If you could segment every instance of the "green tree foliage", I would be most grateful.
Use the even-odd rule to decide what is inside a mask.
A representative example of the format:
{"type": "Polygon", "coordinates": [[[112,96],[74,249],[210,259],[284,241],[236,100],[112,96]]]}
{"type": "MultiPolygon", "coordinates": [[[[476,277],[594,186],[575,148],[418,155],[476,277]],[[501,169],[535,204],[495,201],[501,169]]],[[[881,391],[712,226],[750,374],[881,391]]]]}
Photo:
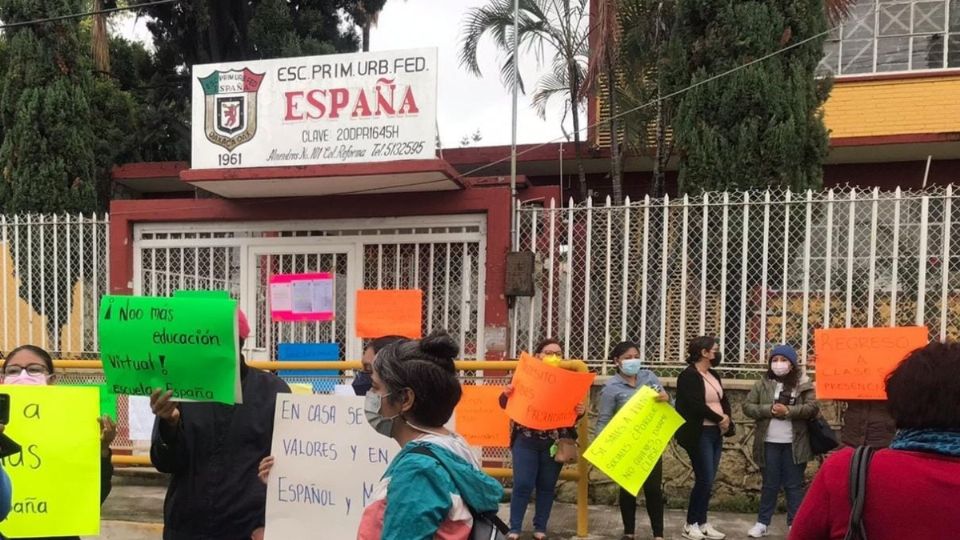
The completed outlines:
{"type": "MultiPolygon", "coordinates": [[[[140,149],[144,160],[157,160],[170,155],[175,159],[189,159],[191,69],[196,64],[357,51],[358,37],[355,28],[342,26],[343,16],[356,0],[183,0],[177,3],[146,7],[140,11],[152,18],[148,27],[154,38],[155,52],[151,64],[152,76],[140,76],[142,89],[134,93],[143,116],[143,144],[140,149]]],[[[133,6],[148,0],[135,0],[133,6]]]]}
{"type": "MultiPolygon", "coordinates": [[[[0,204],[6,214],[36,214],[88,213],[97,210],[97,143],[91,107],[96,92],[88,48],[84,44],[78,21],[74,19],[8,29],[4,35],[3,82],[0,92],[0,120],[3,126],[3,142],[0,146],[0,161],[3,167],[0,182],[0,204]]],[[[9,245],[21,248],[13,254],[20,285],[19,294],[40,314],[46,316],[49,341],[58,349],[59,330],[68,318],[72,280],[66,279],[68,261],[78,246],[57,243],[50,227],[42,225],[33,232],[27,226],[14,227],[9,245]],[[45,272],[38,271],[42,260],[45,272]]],[[[82,12],[80,0],[0,0],[0,19],[9,23],[82,12]]]]}
{"type": "Polygon", "coordinates": [[[830,81],[816,78],[815,69],[822,55],[823,36],[704,84],[706,80],[822,33],[827,29],[827,14],[822,0],[689,0],[677,4],[672,48],[672,83],[678,88],[701,84],[681,95],[673,127],[680,158],[680,191],[694,193],[710,190],[747,189],[777,187],[799,190],[819,187],[822,183],[822,163],[827,151],[827,133],[820,108],[829,93],[830,81]]]}

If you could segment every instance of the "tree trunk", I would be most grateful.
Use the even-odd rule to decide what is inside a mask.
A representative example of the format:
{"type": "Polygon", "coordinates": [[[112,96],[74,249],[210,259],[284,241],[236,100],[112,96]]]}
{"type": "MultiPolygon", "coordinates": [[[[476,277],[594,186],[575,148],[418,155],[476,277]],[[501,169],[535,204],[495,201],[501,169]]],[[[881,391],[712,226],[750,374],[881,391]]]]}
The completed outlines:
{"type": "Polygon", "coordinates": [[[369,52],[370,40],[371,28],[372,24],[369,20],[362,25],[362,52],[369,52]]]}
{"type": "Polygon", "coordinates": [[[579,81],[577,76],[575,67],[570,67],[570,100],[574,132],[574,146],[578,172],[580,192],[583,200],[589,196],[586,176],[582,161],[582,154],[580,130],[579,107],[579,81]]]}
{"type": "Polygon", "coordinates": [[[670,158],[666,148],[666,131],[664,125],[664,118],[661,94],[658,81],[658,92],[656,120],[656,133],[655,137],[656,143],[655,153],[653,167],[651,196],[654,198],[662,197],[664,193],[666,161],[670,158]]]}
{"type": "Polygon", "coordinates": [[[612,65],[609,54],[605,60],[609,109],[609,122],[611,157],[611,176],[613,203],[620,204],[624,201],[619,142],[618,137],[619,127],[618,110],[615,87],[615,80],[616,75],[612,65]]]}
{"type": "MultiPolygon", "coordinates": [[[[96,72],[103,74],[110,74],[109,33],[107,27],[106,15],[102,14],[94,15],[91,33],[92,51],[92,55],[96,72]]],[[[103,10],[103,0],[94,0],[93,7],[95,12],[103,10]]]]}

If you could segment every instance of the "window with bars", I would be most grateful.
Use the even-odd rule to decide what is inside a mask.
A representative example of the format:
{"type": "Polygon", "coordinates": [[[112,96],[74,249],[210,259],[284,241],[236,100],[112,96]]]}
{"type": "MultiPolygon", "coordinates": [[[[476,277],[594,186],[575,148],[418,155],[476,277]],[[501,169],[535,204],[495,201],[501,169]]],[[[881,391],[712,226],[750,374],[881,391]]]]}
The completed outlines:
{"type": "Polygon", "coordinates": [[[833,29],[825,45],[824,56],[819,67],[822,74],[843,75],[929,70],[951,68],[960,68],[960,0],[859,0],[842,25],[833,29]]]}

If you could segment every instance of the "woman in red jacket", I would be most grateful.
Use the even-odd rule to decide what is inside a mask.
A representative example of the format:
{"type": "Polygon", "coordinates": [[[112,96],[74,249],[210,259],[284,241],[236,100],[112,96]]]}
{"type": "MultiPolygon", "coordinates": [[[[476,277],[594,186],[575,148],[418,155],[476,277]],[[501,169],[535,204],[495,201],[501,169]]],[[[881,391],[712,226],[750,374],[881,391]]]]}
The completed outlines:
{"type": "MultiPolygon", "coordinates": [[[[960,343],[934,343],[914,351],[887,377],[886,386],[889,410],[899,431],[888,449],[878,450],[870,463],[867,478],[863,525],[870,540],[905,539],[944,539],[957,537],[956,519],[960,512],[957,496],[960,491],[960,356],[960,343]]],[[[850,516],[849,479],[853,449],[848,448],[830,457],[818,473],[793,523],[790,540],[841,540],[846,536],[850,516]]]]}

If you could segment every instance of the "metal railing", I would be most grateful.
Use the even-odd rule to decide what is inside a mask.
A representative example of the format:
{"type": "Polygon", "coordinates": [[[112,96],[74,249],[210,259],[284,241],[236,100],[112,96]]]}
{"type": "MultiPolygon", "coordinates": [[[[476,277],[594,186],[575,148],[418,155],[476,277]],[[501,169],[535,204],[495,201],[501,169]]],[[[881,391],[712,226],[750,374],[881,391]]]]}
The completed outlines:
{"type": "MultiPolygon", "coordinates": [[[[498,373],[516,371],[518,361],[478,361],[468,360],[455,362],[462,384],[474,384],[480,381],[487,383],[506,384],[509,379],[498,373]],[[489,377],[486,372],[493,372],[489,377]]],[[[577,482],[577,534],[581,537],[588,536],[589,466],[582,454],[575,467],[563,467],[559,479],[577,482]]],[[[362,369],[360,361],[247,361],[249,367],[270,371],[340,371],[342,382],[345,371],[362,369]]],[[[103,380],[102,363],[98,360],[56,360],[55,364],[62,383],[79,382],[99,382],[103,380]]],[[[129,432],[129,421],[123,414],[127,409],[118,403],[118,436],[113,448],[121,453],[114,453],[112,460],[115,466],[152,467],[149,456],[128,454],[132,448],[131,441],[123,436],[129,432]]],[[[485,466],[483,470],[492,477],[503,480],[513,478],[512,462],[509,455],[510,449],[492,448],[483,448],[483,462],[488,463],[500,462],[500,467],[485,466]]],[[[585,416],[577,425],[578,442],[581,452],[587,448],[589,440],[588,422],[585,416]]],[[[581,360],[561,362],[560,367],[571,371],[588,372],[588,366],[581,360]]],[[[283,378],[289,382],[298,381],[330,381],[331,377],[313,377],[293,374],[283,378]]],[[[585,398],[585,406],[589,407],[589,392],[585,398]]],[[[127,396],[117,396],[121,399],[127,396]]]]}
{"type": "Polygon", "coordinates": [[[516,301],[511,342],[513,351],[528,350],[542,337],[558,337],[568,357],[585,359],[592,367],[603,367],[612,345],[622,340],[636,340],[645,361],[655,369],[674,370],[682,366],[688,341],[699,334],[719,337],[729,377],[757,368],[772,343],[790,343],[806,363],[813,355],[813,332],[815,328],[923,325],[929,328],[931,339],[960,338],[960,243],[951,240],[960,218],[960,204],[952,186],[915,191],[886,191],[849,188],[797,193],[785,191],[708,193],[697,197],[646,199],[615,205],[608,199],[560,207],[558,201],[547,201],[545,207],[526,207],[518,210],[518,246],[536,254],[536,296],[516,301]]]}

